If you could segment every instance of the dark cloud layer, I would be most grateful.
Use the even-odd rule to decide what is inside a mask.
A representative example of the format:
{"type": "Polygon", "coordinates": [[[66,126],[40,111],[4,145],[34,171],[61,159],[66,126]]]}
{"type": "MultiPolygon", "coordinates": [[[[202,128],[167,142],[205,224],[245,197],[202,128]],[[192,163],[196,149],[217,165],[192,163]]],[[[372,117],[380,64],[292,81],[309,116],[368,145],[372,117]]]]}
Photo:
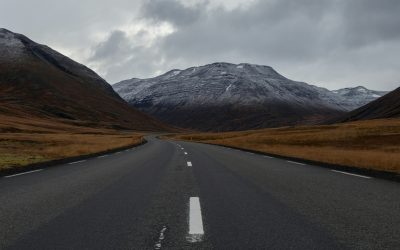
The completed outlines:
{"type": "MultiPolygon", "coordinates": [[[[53,18],[59,17],[54,25],[46,22],[45,29],[32,28],[34,37],[42,38],[41,42],[63,48],[75,58],[90,65],[112,83],[117,81],[132,77],[150,77],[174,68],[184,68],[218,61],[259,63],[272,66],[289,78],[305,81],[333,89],[348,86],[362,85],[376,89],[393,89],[399,86],[400,80],[400,14],[400,0],[255,0],[251,1],[211,0],[140,0],[134,1],[116,0],[111,3],[90,0],[84,4],[75,3],[79,8],[75,12],[72,4],[65,4],[64,8],[70,10],[70,16],[52,12],[53,18]]],[[[30,29],[30,22],[23,22],[18,19],[15,26],[30,29]]],[[[1,6],[16,7],[18,0],[13,1],[1,0],[7,2],[1,6]]],[[[0,22],[6,20],[8,24],[14,18],[8,14],[6,19],[0,15],[0,22]]],[[[47,15],[44,10],[37,10],[35,15],[47,15]]],[[[55,5],[51,0],[41,1],[40,6],[44,6],[43,2],[55,5]]],[[[41,24],[50,18],[41,17],[41,24]]]]}
{"type": "Polygon", "coordinates": [[[150,1],[146,1],[143,5],[141,9],[142,10],[141,17],[155,21],[166,21],[170,22],[175,25],[184,26],[192,24],[194,22],[199,20],[204,13],[204,7],[206,7],[206,2],[201,2],[191,7],[184,6],[181,2],[177,1],[163,0],[154,0],[150,1]]]}

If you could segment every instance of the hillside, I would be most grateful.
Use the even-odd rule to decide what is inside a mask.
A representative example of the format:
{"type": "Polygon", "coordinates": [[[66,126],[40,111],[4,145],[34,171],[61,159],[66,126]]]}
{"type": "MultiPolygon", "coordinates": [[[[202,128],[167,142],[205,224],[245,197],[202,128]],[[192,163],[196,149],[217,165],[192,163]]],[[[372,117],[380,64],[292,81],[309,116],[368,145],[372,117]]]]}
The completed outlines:
{"type": "Polygon", "coordinates": [[[26,37],[9,31],[5,29],[0,29],[0,113],[4,115],[26,117],[36,117],[50,119],[59,119],[69,123],[74,123],[80,126],[89,126],[141,130],[164,130],[168,128],[163,124],[136,110],[131,107],[115,93],[110,85],[93,71],[44,45],[37,44],[26,37]]]}

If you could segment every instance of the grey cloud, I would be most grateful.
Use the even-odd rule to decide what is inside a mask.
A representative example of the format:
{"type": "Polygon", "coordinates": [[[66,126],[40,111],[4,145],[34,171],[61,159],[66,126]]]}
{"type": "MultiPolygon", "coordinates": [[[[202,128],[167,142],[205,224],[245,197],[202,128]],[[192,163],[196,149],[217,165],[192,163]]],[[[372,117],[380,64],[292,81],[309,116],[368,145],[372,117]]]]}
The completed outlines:
{"type": "Polygon", "coordinates": [[[237,61],[263,61],[268,64],[272,64],[276,61],[295,60],[310,60],[329,52],[317,45],[325,40],[331,44],[331,40],[323,36],[327,33],[321,34],[323,28],[320,23],[324,17],[323,13],[326,6],[315,0],[304,1],[314,7],[309,9],[300,1],[276,1],[272,2],[260,1],[245,9],[235,9],[231,11],[221,8],[209,12],[207,17],[196,22],[189,26],[179,27],[177,32],[168,37],[161,43],[162,49],[167,56],[172,58],[177,57],[202,59],[206,61],[210,56],[218,56],[237,61]]]}
{"type": "Polygon", "coordinates": [[[19,0],[0,0],[0,24],[5,27],[13,31],[22,33],[37,41],[51,45],[81,49],[80,46],[87,46],[91,41],[91,37],[94,33],[112,28],[119,25],[136,13],[140,4],[140,0],[115,0],[111,1],[87,0],[83,1],[79,0],[58,1],[48,0],[37,0],[33,1],[19,0]]]}
{"type": "Polygon", "coordinates": [[[398,61],[387,62],[384,55],[393,53],[392,51],[378,50],[382,55],[376,54],[372,58],[368,52],[356,53],[364,48],[373,49],[381,43],[386,43],[398,38],[400,34],[399,1],[384,0],[379,2],[366,0],[347,1],[341,0],[326,1],[316,0],[295,0],[263,1],[259,0],[249,7],[230,10],[222,8],[207,10],[206,6],[198,6],[198,12],[208,12],[201,19],[193,21],[190,25],[176,25],[177,31],[161,41],[158,45],[170,65],[179,65],[183,67],[207,63],[213,61],[250,62],[270,65],[283,70],[298,80],[313,81],[332,88],[345,86],[349,84],[366,84],[373,88],[384,89],[391,89],[397,86],[399,81],[398,76],[381,78],[379,77],[389,64],[400,66],[398,61]],[[369,79],[364,77],[366,70],[370,76],[372,71],[377,76],[369,79]],[[325,77],[318,73],[313,70],[323,70],[325,77]],[[348,76],[345,83],[341,71],[348,76]],[[298,73],[299,66],[304,70],[304,74],[298,73]],[[341,69],[334,72],[328,68],[341,69]],[[313,73],[321,78],[312,77],[313,73]],[[352,64],[357,63],[357,68],[352,64]]]}
{"type": "Polygon", "coordinates": [[[100,42],[92,48],[92,55],[88,63],[94,64],[104,75],[105,79],[125,79],[130,78],[133,76],[141,76],[154,74],[154,70],[159,66],[158,64],[160,60],[160,54],[156,48],[148,47],[139,44],[135,44],[135,40],[139,40],[145,36],[146,36],[146,31],[139,31],[134,37],[129,37],[124,31],[118,30],[113,30],[105,40],[100,42]]]}
{"type": "MultiPolygon", "coordinates": [[[[117,66],[109,66],[108,77],[117,80],[123,80],[122,75],[130,75],[123,70],[131,71],[130,76],[140,77],[153,75],[157,71],[166,71],[173,68],[182,68],[209,63],[214,61],[245,62],[264,64],[272,66],[294,80],[302,80],[331,88],[338,88],[346,86],[363,84],[375,89],[392,89],[397,87],[399,80],[395,70],[400,64],[393,55],[400,46],[381,45],[398,39],[400,22],[397,14],[398,2],[387,0],[380,1],[381,6],[370,0],[357,0],[349,2],[342,0],[289,0],[257,1],[246,7],[240,7],[229,10],[223,7],[212,8],[205,2],[196,5],[186,6],[177,0],[155,1],[143,3],[141,19],[159,22],[171,22],[177,31],[159,40],[150,48],[140,50],[130,48],[130,52],[125,51],[129,46],[119,46],[120,41],[108,41],[116,50],[112,54],[123,55],[130,54],[133,58],[117,66]]],[[[112,59],[107,62],[112,65],[112,59]]],[[[123,61],[122,56],[119,62],[123,61]]]]}
{"type": "Polygon", "coordinates": [[[106,59],[113,58],[120,59],[121,56],[125,56],[129,55],[131,48],[130,42],[125,32],[118,30],[114,30],[116,31],[112,31],[107,40],[99,43],[94,50],[94,55],[89,59],[93,61],[106,59]]]}
{"type": "Polygon", "coordinates": [[[193,6],[186,6],[182,3],[178,1],[174,0],[149,0],[144,3],[142,7],[142,17],[150,19],[156,21],[167,21],[177,25],[188,25],[198,20],[204,13],[205,7],[207,2],[200,2],[193,6]]]}
{"type": "Polygon", "coordinates": [[[343,5],[343,23],[346,30],[346,41],[350,45],[355,47],[363,45],[367,45],[373,42],[385,41],[400,38],[400,2],[397,0],[384,0],[380,1],[372,0],[355,0],[351,1],[346,1],[343,5]]]}
{"type": "Polygon", "coordinates": [[[256,0],[234,7],[231,0],[218,0],[225,5],[218,5],[215,1],[199,0],[122,0],[106,1],[92,0],[82,1],[74,0],[61,2],[50,0],[25,1],[21,0],[0,0],[0,23],[10,30],[23,33],[37,41],[58,48],[63,48],[67,54],[75,59],[92,67],[111,83],[133,77],[150,77],[173,68],[184,68],[218,61],[259,63],[272,66],[287,77],[331,88],[360,85],[378,89],[393,89],[400,84],[400,16],[400,0],[256,0]],[[167,22],[175,28],[173,33],[153,39],[155,27],[160,27],[167,22]]]}

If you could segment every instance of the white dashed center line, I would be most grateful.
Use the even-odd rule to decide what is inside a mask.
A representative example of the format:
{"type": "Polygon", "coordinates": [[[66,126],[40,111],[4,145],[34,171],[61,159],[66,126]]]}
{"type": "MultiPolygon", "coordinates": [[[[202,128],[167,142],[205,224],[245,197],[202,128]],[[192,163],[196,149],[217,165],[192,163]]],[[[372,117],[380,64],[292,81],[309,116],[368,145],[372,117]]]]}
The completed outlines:
{"type": "Polygon", "coordinates": [[[330,170],[337,173],[346,174],[344,175],[349,175],[353,176],[367,179],[371,179],[372,177],[361,175],[349,173],[335,170],[330,170]]]}
{"type": "Polygon", "coordinates": [[[185,152],[183,153],[186,155],[189,153],[185,152]]]}
{"type": "Polygon", "coordinates": [[[192,164],[189,160],[189,162],[187,162],[187,166],[190,167],[192,166],[192,164]]]}
{"type": "Polygon", "coordinates": [[[34,170],[21,173],[11,175],[5,176],[3,177],[5,178],[9,178],[22,175],[33,173],[38,172],[44,170],[42,169],[37,169],[39,170],[34,170]]]}
{"type": "Polygon", "coordinates": [[[287,162],[299,165],[305,165],[305,164],[297,162],[291,161],[287,161],[287,162]]]}
{"type": "Polygon", "coordinates": [[[87,160],[82,160],[80,161],[79,161],[68,163],[70,165],[84,162],[87,160]]]}
{"type": "Polygon", "coordinates": [[[188,231],[187,241],[192,243],[196,242],[200,242],[202,239],[204,234],[202,217],[200,203],[199,197],[190,197],[189,212],[189,233],[188,231]]]}
{"type": "Polygon", "coordinates": [[[162,249],[162,243],[165,238],[165,234],[167,229],[166,225],[165,227],[164,225],[159,235],[159,237],[157,241],[154,246],[154,248],[155,250],[162,249]]]}

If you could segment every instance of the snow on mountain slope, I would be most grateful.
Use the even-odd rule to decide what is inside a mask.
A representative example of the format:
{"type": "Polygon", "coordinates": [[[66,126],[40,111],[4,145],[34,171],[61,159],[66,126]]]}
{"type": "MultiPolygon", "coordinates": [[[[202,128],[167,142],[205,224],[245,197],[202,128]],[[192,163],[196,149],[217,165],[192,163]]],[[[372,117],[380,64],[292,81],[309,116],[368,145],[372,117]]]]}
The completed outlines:
{"type": "Polygon", "coordinates": [[[154,104],[164,101],[163,96],[173,97],[167,102],[180,102],[191,98],[193,103],[197,105],[202,104],[247,104],[258,103],[270,98],[285,100],[296,98],[300,103],[307,100],[307,95],[319,96],[319,90],[305,83],[293,82],[280,75],[270,67],[246,64],[236,66],[236,65],[224,63],[217,63],[195,68],[191,68],[181,71],[177,70],[173,70],[154,78],[141,80],[137,79],[128,80],[118,83],[113,86],[116,91],[127,101],[146,102],[150,96],[154,104]]]}
{"type": "MultiPolygon", "coordinates": [[[[396,118],[400,118],[400,88],[398,88],[391,92],[390,92],[383,96],[353,111],[348,113],[336,120],[336,122],[340,121],[341,122],[345,122],[363,120],[377,119],[396,118]]],[[[395,138],[391,135],[392,139],[395,138]]]]}
{"type": "Polygon", "coordinates": [[[371,102],[387,94],[389,92],[385,91],[377,91],[366,89],[366,88],[362,86],[357,86],[359,87],[351,88],[346,88],[333,91],[332,92],[338,95],[338,99],[341,100],[342,105],[349,111],[354,110],[371,102]]]}
{"type": "MultiPolygon", "coordinates": [[[[365,97],[360,97],[349,88],[348,92],[340,90],[336,93],[329,90],[304,83],[290,80],[279,74],[272,67],[250,64],[213,63],[208,65],[197,67],[192,67],[185,70],[172,70],[160,76],[148,79],[134,79],[123,81],[113,85],[114,90],[127,102],[145,112],[173,125],[200,130],[233,130],[280,126],[312,123],[336,116],[352,109],[364,101],[365,97]]],[[[367,93],[359,91],[361,96],[367,96],[367,93]]]]}
{"type": "Polygon", "coordinates": [[[279,74],[272,67],[244,63],[240,64],[220,63],[214,63],[208,65],[180,70],[175,69],[156,77],[148,79],[134,79],[123,81],[113,85],[114,90],[124,99],[133,106],[170,124],[187,128],[203,130],[233,130],[315,123],[331,118],[357,108],[384,94],[385,92],[371,91],[362,87],[342,89],[333,91],[304,83],[290,80],[279,74]]]}
{"type": "MultiPolygon", "coordinates": [[[[284,86],[279,82],[288,82],[288,80],[277,73],[270,67],[245,64],[238,68],[235,64],[217,63],[200,67],[194,67],[184,70],[173,70],[154,78],[141,80],[133,79],[121,82],[113,86],[116,91],[133,106],[168,123],[187,128],[206,130],[218,129],[231,130],[246,128],[252,128],[268,126],[267,124],[263,125],[266,116],[272,116],[268,124],[280,124],[277,112],[276,107],[285,105],[294,96],[287,96],[286,92],[295,93],[300,91],[296,90],[297,84],[288,83],[284,86]],[[275,102],[274,107],[267,107],[270,102],[275,102]],[[289,87],[292,91],[286,91],[289,87]]],[[[307,103],[307,98],[299,95],[296,106],[290,112],[300,114],[311,105],[315,109],[322,109],[317,103],[307,103]]],[[[302,83],[315,96],[319,96],[313,87],[302,83]]],[[[293,120],[290,114],[283,114],[287,120],[293,120]]]]}

